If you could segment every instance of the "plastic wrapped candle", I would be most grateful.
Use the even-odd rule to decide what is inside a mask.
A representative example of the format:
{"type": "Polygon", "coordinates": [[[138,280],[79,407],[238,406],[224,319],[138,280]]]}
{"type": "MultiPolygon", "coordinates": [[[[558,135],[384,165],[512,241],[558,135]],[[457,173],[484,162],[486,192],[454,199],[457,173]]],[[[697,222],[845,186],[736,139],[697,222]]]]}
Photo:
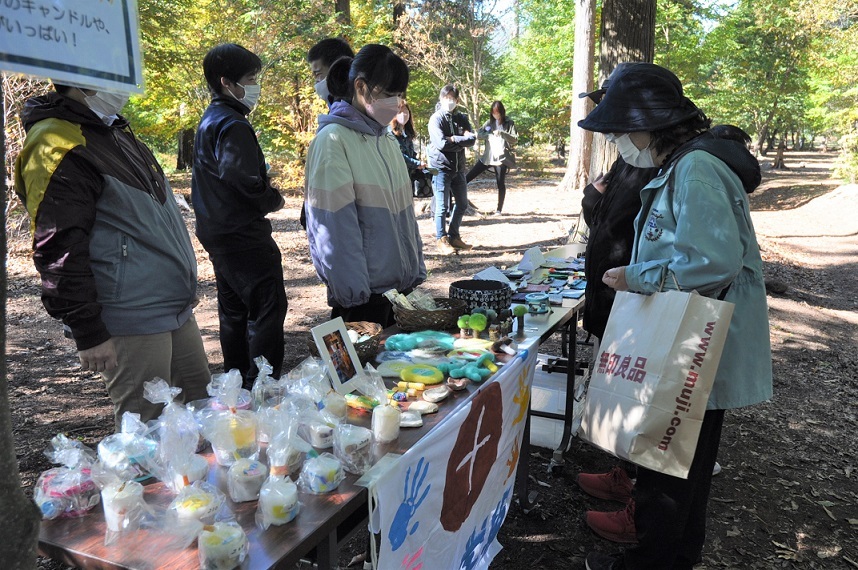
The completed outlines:
{"type": "Polygon", "coordinates": [[[205,523],[213,520],[215,514],[224,500],[222,495],[215,487],[203,481],[199,481],[182,489],[170,505],[170,509],[174,510],[180,519],[196,519],[205,523]]]}
{"type": "Polygon", "coordinates": [[[387,405],[377,407],[373,410],[372,417],[372,431],[376,441],[383,443],[387,443],[393,441],[398,438],[400,425],[400,410],[387,405]]]}
{"type": "Polygon", "coordinates": [[[258,461],[247,459],[238,459],[230,468],[228,472],[228,489],[230,497],[234,502],[241,502],[252,501],[258,499],[260,490],[264,481],[268,476],[268,467],[258,461]]]}
{"type": "Polygon", "coordinates": [[[361,475],[367,471],[372,464],[372,432],[365,428],[348,424],[341,424],[336,427],[334,438],[334,449],[336,457],[341,460],[346,470],[351,473],[361,475]]]}
{"type": "Polygon", "coordinates": [[[272,476],[264,483],[259,496],[259,514],[263,528],[273,525],[281,525],[290,522],[297,516],[300,507],[298,502],[297,485],[287,477],[272,476]]]}
{"type": "Polygon", "coordinates": [[[207,527],[200,533],[198,541],[200,566],[201,570],[231,570],[241,565],[247,555],[248,549],[248,540],[242,528],[235,521],[225,523],[217,523],[207,527]]]}
{"type": "Polygon", "coordinates": [[[330,453],[324,453],[316,457],[309,459],[304,463],[299,480],[303,490],[316,494],[321,494],[330,492],[336,489],[345,476],[341,462],[330,453]]]}
{"type": "Polygon", "coordinates": [[[109,485],[102,490],[101,495],[106,525],[109,531],[118,532],[135,530],[139,527],[140,517],[142,513],[144,488],[139,482],[131,481],[117,485],[109,485]]]}
{"type": "Polygon", "coordinates": [[[184,470],[184,473],[173,473],[173,489],[180,489],[196,481],[200,481],[205,479],[209,468],[206,458],[201,455],[195,454],[191,458],[184,470]]]}
{"type": "Polygon", "coordinates": [[[325,397],[323,401],[324,403],[324,409],[328,410],[333,415],[339,418],[343,418],[347,415],[348,407],[345,398],[337,392],[331,391],[325,397]]]}

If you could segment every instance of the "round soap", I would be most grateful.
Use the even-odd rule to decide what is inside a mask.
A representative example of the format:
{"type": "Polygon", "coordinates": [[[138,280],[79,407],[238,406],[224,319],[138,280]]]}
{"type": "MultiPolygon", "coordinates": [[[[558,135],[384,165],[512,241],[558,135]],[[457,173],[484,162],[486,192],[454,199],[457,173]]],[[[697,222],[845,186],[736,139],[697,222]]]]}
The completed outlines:
{"type": "Polygon", "coordinates": [[[441,383],[444,379],[443,373],[437,368],[433,366],[422,364],[415,364],[403,368],[400,374],[400,378],[407,382],[419,382],[425,384],[436,384],[441,383]]]}

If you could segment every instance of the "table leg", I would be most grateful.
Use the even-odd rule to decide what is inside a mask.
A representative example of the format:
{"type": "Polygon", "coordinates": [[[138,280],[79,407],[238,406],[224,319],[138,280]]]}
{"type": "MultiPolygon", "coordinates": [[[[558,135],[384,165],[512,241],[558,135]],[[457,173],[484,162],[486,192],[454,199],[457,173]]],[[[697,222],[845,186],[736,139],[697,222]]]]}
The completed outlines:
{"type": "Polygon", "coordinates": [[[332,570],[338,566],[338,548],[337,531],[335,529],[324,539],[316,546],[316,562],[318,570],[332,570]]]}
{"type": "Polygon", "coordinates": [[[566,373],[567,377],[565,410],[563,421],[563,431],[561,441],[558,447],[553,453],[548,469],[552,471],[556,469],[562,469],[565,465],[565,459],[564,455],[569,445],[571,437],[571,429],[574,418],[575,390],[575,380],[577,365],[577,327],[578,315],[577,312],[569,322],[568,328],[564,330],[565,350],[568,355],[566,365],[566,373]]]}
{"type": "Polygon", "coordinates": [[[529,490],[530,435],[530,428],[531,416],[529,407],[528,412],[526,416],[519,458],[519,463],[517,471],[516,481],[518,500],[523,512],[527,514],[535,505],[538,492],[529,490]]]}

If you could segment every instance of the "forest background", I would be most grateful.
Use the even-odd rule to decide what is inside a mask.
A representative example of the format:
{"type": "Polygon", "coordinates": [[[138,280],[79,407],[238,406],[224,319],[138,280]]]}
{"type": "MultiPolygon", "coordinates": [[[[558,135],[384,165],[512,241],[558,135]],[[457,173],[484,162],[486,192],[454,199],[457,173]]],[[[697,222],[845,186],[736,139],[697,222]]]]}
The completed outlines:
{"type": "MultiPolygon", "coordinates": [[[[412,73],[407,96],[418,132],[425,143],[426,123],[434,108],[439,88],[451,82],[462,88],[462,102],[476,128],[487,119],[490,101],[502,99],[521,136],[520,148],[527,164],[529,146],[543,144],[564,145],[578,130],[569,113],[578,96],[572,84],[577,14],[579,35],[586,33],[600,55],[585,68],[597,86],[611,69],[598,69],[641,50],[621,45],[637,26],[648,36],[654,19],[653,61],[672,69],[682,81],[687,94],[717,123],[732,123],[749,131],[762,154],[781,145],[803,151],[821,146],[842,151],[837,174],[848,182],[858,177],[858,5],[856,0],[589,0],[138,0],[146,93],[133,97],[124,110],[137,135],[156,150],[168,171],[188,167],[193,131],[210,98],[202,74],[201,62],[208,49],[220,42],[237,42],[259,54],[264,62],[261,103],[250,116],[282,190],[300,192],[306,149],[315,132],[317,115],[326,109],[315,93],[305,57],[308,49],[322,37],[343,36],[356,50],[368,42],[392,45],[410,64],[412,73]],[[609,21],[611,14],[624,14],[622,21],[609,21]]],[[[26,98],[49,88],[48,83],[27,77],[4,75],[7,181],[25,133],[17,116],[26,98]]],[[[10,196],[11,226],[27,229],[18,201],[10,196]]],[[[581,170],[581,157],[573,143],[568,168],[581,170]]],[[[569,187],[583,187],[581,173],[569,187]]]]}

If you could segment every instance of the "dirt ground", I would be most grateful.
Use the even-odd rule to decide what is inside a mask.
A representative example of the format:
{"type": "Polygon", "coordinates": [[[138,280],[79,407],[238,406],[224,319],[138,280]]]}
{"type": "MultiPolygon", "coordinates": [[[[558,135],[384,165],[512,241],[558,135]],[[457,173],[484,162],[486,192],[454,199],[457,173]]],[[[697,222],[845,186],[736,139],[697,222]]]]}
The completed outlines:
{"type": "MultiPolygon", "coordinates": [[[[724,471],[713,480],[709,532],[702,569],[791,568],[814,569],[858,568],[858,378],[856,374],[858,336],[858,186],[841,186],[829,177],[834,154],[787,153],[788,171],[764,171],[763,186],[751,196],[753,215],[762,249],[767,280],[774,286],[768,297],[776,394],[772,402],[727,413],[719,460],[724,471]]],[[[26,224],[10,227],[7,361],[16,449],[24,485],[29,491],[40,472],[51,466],[42,453],[50,438],[58,432],[70,433],[92,447],[112,430],[112,411],[97,374],[81,372],[72,343],[62,337],[60,325],[47,316],[39,300],[38,281],[27,252],[26,224]]],[[[531,462],[531,486],[539,490],[538,507],[526,514],[514,505],[498,537],[504,548],[491,566],[497,569],[582,569],[589,550],[616,552],[617,547],[591,533],[582,520],[586,510],[617,510],[620,505],[588,497],[575,484],[576,473],[607,470],[615,461],[574,439],[565,469],[551,473],[547,468],[551,450],[535,449],[531,462]]],[[[426,215],[419,218],[430,276],[425,288],[446,297],[449,282],[467,277],[489,265],[512,265],[531,245],[546,248],[563,244],[580,206],[580,194],[556,191],[561,171],[556,167],[538,177],[516,171],[510,178],[504,217],[465,217],[462,239],[477,246],[473,251],[449,258],[435,254],[432,223],[426,215]]],[[[286,328],[286,371],[307,356],[306,341],[309,329],[327,318],[324,289],[318,282],[310,263],[305,236],[297,222],[301,199],[295,194],[274,217],[275,237],[282,250],[289,306],[286,328]]],[[[221,372],[214,279],[206,254],[196,241],[202,302],[196,310],[213,372],[221,372]]],[[[486,177],[471,184],[470,199],[484,211],[495,210],[494,181],[486,177]]],[[[179,193],[189,193],[188,176],[177,176],[173,184],[179,193]]],[[[342,552],[343,567],[362,546],[358,541],[342,552]]],[[[40,559],[40,568],[66,568],[52,560],[40,559]]],[[[188,227],[193,228],[193,215],[187,214],[188,227]]],[[[417,201],[418,213],[425,201],[417,201]]]]}

